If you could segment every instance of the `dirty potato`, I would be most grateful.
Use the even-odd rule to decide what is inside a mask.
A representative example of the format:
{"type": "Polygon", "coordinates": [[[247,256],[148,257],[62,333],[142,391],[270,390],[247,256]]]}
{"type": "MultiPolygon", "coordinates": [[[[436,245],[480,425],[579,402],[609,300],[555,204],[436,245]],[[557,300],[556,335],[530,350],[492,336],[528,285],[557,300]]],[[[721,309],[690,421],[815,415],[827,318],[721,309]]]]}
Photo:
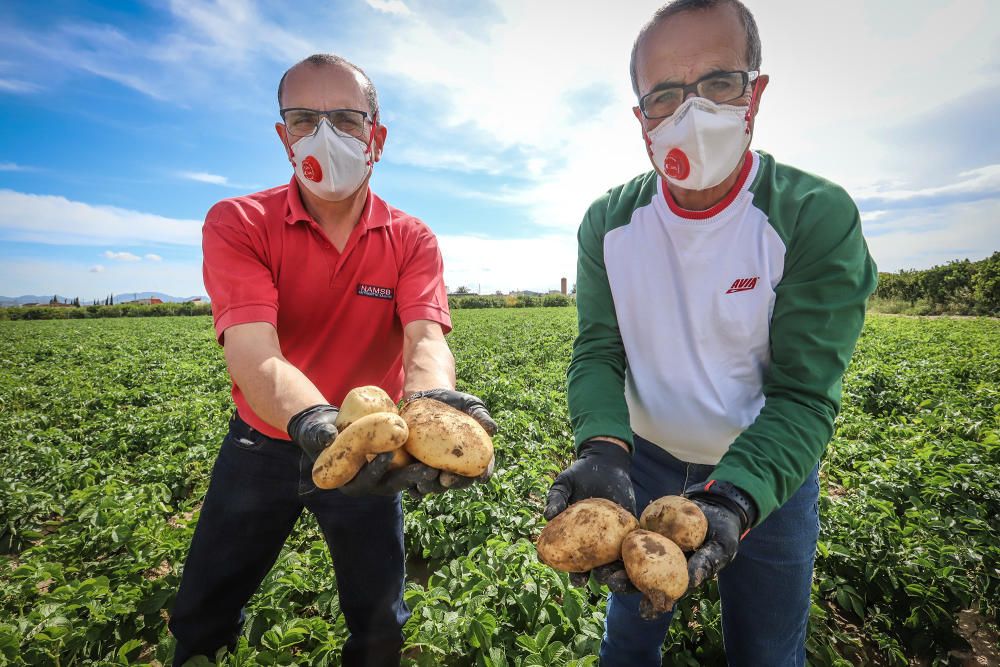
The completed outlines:
{"type": "Polygon", "coordinates": [[[313,465],[312,478],[317,487],[325,489],[337,488],[354,478],[365,463],[369,454],[377,454],[395,450],[403,446],[408,436],[408,429],[406,423],[399,415],[392,413],[376,413],[361,417],[341,432],[330,446],[324,449],[313,465]]]}
{"type": "Polygon", "coordinates": [[[367,415],[381,412],[392,413],[397,413],[396,405],[384,390],[377,386],[368,385],[352,389],[345,397],[341,404],[335,425],[339,431],[343,431],[355,421],[367,415]]]}
{"type": "Polygon", "coordinates": [[[625,537],[621,547],[622,557],[629,579],[651,602],[653,610],[657,612],[671,611],[674,603],[686,592],[688,585],[687,562],[681,549],[669,539],[655,532],[639,529],[625,537]]]}
{"type": "Polygon", "coordinates": [[[679,496],[665,496],[651,502],[640,516],[640,525],[643,529],[658,533],[671,540],[684,551],[692,551],[700,547],[707,533],[707,520],[698,506],[686,498],[679,496]]]}
{"type": "Polygon", "coordinates": [[[408,402],[400,413],[410,429],[405,447],[408,453],[426,465],[463,476],[477,477],[486,471],[493,457],[493,444],[491,438],[477,421],[465,413],[434,399],[420,398],[408,402]]]}
{"type": "Polygon", "coordinates": [[[638,522],[628,511],[610,500],[599,498],[591,498],[574,503],[545,526],[537,541],[537,552],[542,562],[558,570],[569,572],[586,572],[598,566],[607,564],[620,559],[622,541],[626,535],[638,528],[638,522]]]}

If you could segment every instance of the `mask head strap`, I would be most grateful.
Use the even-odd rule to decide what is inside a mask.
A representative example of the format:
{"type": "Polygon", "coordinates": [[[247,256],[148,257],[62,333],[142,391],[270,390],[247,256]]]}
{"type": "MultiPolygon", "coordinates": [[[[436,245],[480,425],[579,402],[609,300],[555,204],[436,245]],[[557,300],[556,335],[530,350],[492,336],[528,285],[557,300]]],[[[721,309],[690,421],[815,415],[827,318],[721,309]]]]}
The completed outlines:
{"type": "Polygon", "coordinates": [[[755,98],[757,82],[759,79],[754,80],[751,90],[751,95],[745,118],[746,124],[745,133],[749,135],[751,133],[750,126],[751,119],[755,98]]]}
{"type": "Polygon", "coordinates": [[[379,125],[379,111],[376,110],[371,123],[371,128],[368,141],[365,148],[365,152],[368,156],[367,166],[373,166],[373,159],[372,161],[374,138],[375,130],[379,125]]]}

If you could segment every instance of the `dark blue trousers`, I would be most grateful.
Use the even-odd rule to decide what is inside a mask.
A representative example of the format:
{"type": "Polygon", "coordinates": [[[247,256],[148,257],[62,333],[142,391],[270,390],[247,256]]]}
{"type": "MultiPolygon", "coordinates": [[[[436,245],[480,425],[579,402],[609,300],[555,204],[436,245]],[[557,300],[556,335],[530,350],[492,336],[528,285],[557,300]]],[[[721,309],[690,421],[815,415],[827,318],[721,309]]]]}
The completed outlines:
{"type": "Polygon", "coordinates": [[[311,462],[292,442],[272,439],[256,431],[234,415],[213,469],[210,483],[191,544],[168,627],[177,640],[174,663],[177,667],[196,654],[212,656],[220,647],[234,646],[242,628],[243,608],[272,567],[304,507],[315,514],[333,558],[340,603],[350,635],[343,650],[343,666],[398,666],[403,642],[402,628],[410,613],[403,600],[405,573],[401,497],[370,496],[353,498],[334,490],[320,490],[311,483],[311,462]]]}
{"type": "MultiPolygon", "coordinates": [[[[719,573],[723,637],[728,664],[732,667],[802,667],[805,663],[805,645],[814,557],[818,535],[818,466],[787,502],[748,533],[741,543],[735,560],[719,573]]],[[[658,667],[662,660],[662,647],[673,613],[667,613],[653,620],[642,620],[639,611],[640,595],[609,595],[605,632],[600,651],[600,664],[604,667],[658,667]]],[[[651,501],[666,495],[679,495],[688,485],[707,480],[714,466],[684,463],[640,436],[635,436],[635,449],[631,472],[638,512],[642,511],[651,501]]]]}

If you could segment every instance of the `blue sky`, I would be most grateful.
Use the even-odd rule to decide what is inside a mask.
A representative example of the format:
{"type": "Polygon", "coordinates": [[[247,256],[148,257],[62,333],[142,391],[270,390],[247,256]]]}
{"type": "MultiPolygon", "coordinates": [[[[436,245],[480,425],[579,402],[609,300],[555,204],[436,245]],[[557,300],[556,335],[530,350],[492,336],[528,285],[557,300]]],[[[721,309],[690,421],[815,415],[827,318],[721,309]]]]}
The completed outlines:
{"type": "MultiPolygon", "coordinates": [[[[449,286],[468,285],[484,291],[557,288],[560,276],[575,277],[575,229],[588,204],[602,191],[650,168],[631,108],[628,59],[632,38],[659,2],[588,2],[361,0],[289,3],[266,0],[159,0],[152,2],[9,2],[0,9],[0,294],[54,293],[91,299],[113,292],[155,290],[180,295],[201,294],[200,222],[215,200],[287,182],[292,172],[274,132],[276,82],[289,65],[313,52],[337,52],[364,67],[377,85],[389,139],[372,185],[386,200],[428,222],[440,238],[449,286]]],[[[947,2],[845,0],[829,7],[789,0],[749,0],[761,30],[765,72],[772,76],[757,123],[753,146],[844,185],[858,202],[873,255],[883,270],[924,267],[961,257],[978,259],[1000,248],[1000,3],[975,0],[947,2]]]]}

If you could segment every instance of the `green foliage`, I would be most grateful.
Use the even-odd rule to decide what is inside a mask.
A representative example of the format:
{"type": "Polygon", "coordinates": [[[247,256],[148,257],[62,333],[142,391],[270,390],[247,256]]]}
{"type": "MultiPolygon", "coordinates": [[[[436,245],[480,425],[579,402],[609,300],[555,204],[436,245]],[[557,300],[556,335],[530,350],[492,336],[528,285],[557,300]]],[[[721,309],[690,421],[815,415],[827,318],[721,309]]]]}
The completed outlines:
{"type": "Polygon", "coordinates": [[[207,303],[184,302],[151,304],[91,305],[81,307],[77,301],[76,307],[42,306],[0,308],[0,320],[35,320],[113,318],[124,317],[153,317],[207,315],[211,315],[211,305],[207,303]]]}
{"type": "MultiPolygon", "coordinates": [[[[231,406],[224,362],[208,317],[0,323],[0,521],[0,665],[166,664],[173,652],[164,617],[172,603],[211,467],[231,406]]],[[[956,613],[969,608],[996,620],[1000,595],[1000,486],[1000,323],[989,320],[916,320],[870,316],[845,380],[844,407],[822,471],[822,527],[813,593],[809,656],[812,665],[905,665],[916,657],[944,666],[949,649],[963,641],[955,634],[956,613]]],[[[405,524],[411,576],[405,596],[413,614],[405,629],[407,665],[594,665],[603,625],[604,595],[597,587],[573,589],[565,576],[538,563],[531,543],[541,526],[541,503],[550,480],[571,458],[565,399],[565,372],[577,323],[572,308],[520,309],[457,311],[451,341],[462,389],[483,396],[499,423],[496,473],[490,483],[406,504],[405,524]]],[[[338,665],[346,633],[329,554],[313,518],[305,514],[248,609],[247,627],[235,653],[221,657],[223,665],[338,665]]],[[[721,664],[721,613],[716,586],[711,585],[681,601],[667,641],[667,665],[721,664]]]]}
{"type": "Polygon", "coordinates": [[[575,297],[558,293],[536,296],[523,294],[515,296],[493,295],[449,295],[449,306],[452,310],[461,309],[506,308],[547,307],[562,307],[575,305],[575,297]]]}
{"type": "Polygon", "coordinates": [[[896,274],[880,273],[877,288],[873,298],[873,307],[882,312],[897,312],[915,314],[1000,315],[1000,252],[996,252],[990,257],[973,263],[968,260],[956,260],[924,270],[903,270],[896,274]],[[900,306],[904,302],[908,307],[900,306]]]}

